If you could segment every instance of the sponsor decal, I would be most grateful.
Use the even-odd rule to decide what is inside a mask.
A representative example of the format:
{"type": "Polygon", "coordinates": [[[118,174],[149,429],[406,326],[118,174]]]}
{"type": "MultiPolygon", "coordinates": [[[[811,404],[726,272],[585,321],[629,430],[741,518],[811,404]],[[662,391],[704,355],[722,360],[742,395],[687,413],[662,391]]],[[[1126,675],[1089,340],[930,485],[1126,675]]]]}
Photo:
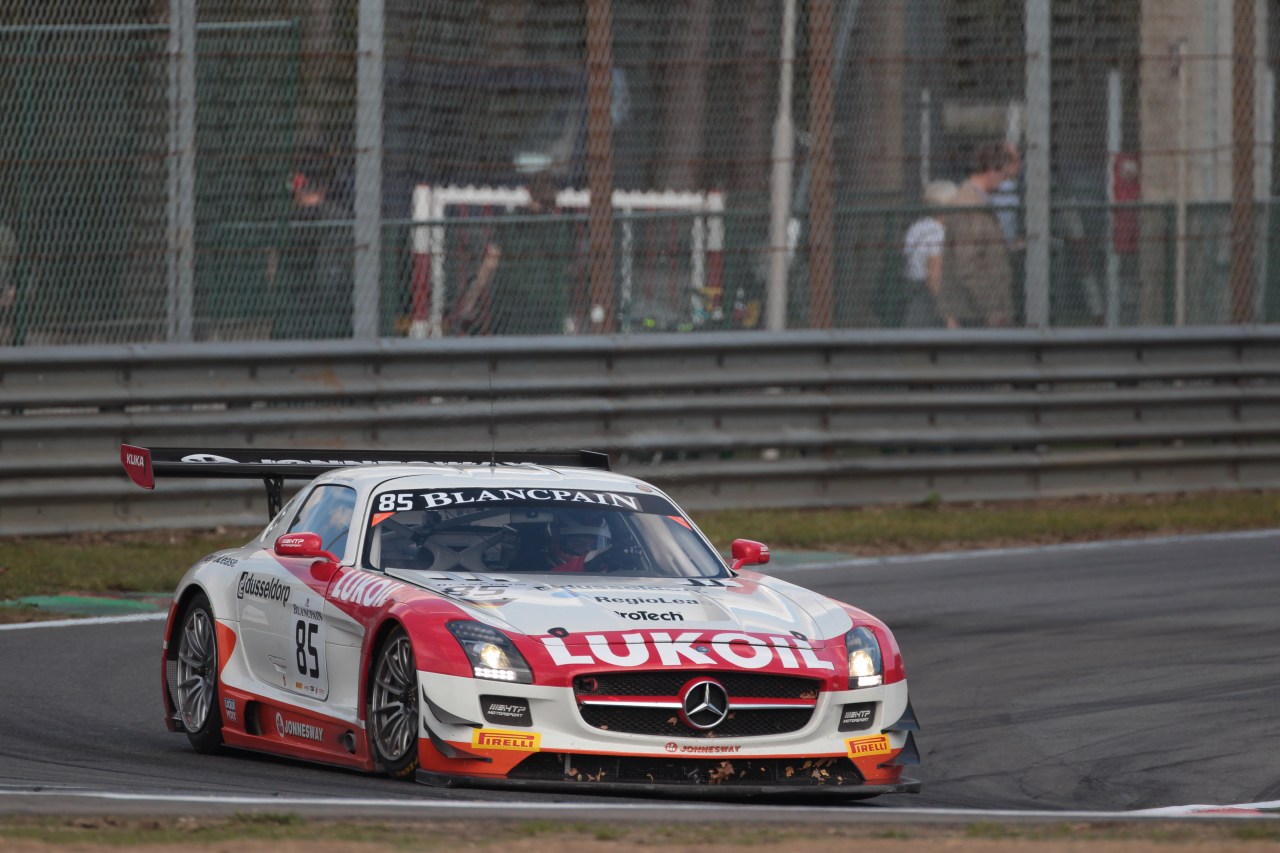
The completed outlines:
{"type": "Polygon", "coordinates": [[[850,758],[888,754],[892,751],[887,734],[849,739],[846,743],[848,754],[850,758]]]}
{"type": "Polygon", "coordinates": [[[372,509],[374,513],[398,512],[487,503],[517,505],[524,509],[557,506],[587,506],[636,512],[650,512],[671,517],[678,517],[678,512],[670,502],[658,494],[636,494],[607,491],[582,490],[542,487],[518,488],[469,488],[426,491],[404,491],[382,492],[372,497],[372,509]]]}
{"type": "Polygon", "coordinates": [[[522,698],[490,695],[480,695],[480,701],[483,715],[487,722],[502,725],[513,725],[527,727],[532,725],[532,719],[528,701],[522,698]]]}
{"type": "Polygon", "coordinates": [[[238,558],[226,555],[209,555],[204,558],[202,562],[206,564],[211,563],[217,564],[229,567],[235,567],[240,562],[238,558]]]}
{"type": "Polygon", "coordinates": [[[308,598],[304,607],[297,604],[292,605],[292,611],[294,615],[305,617],[319,622],[323,622],[323,614],[319,611],[312,608],[310,599],[308,598]]]}
{"type": "Polygon", "coordinates": [[[475,729],[472,734],[472,747],[496,750],[506,750],[532,752],[540,749],[540,733],[519,732],[485,729],[475,729]]]}
{"type": "Polygon", "coordinates": [[[307,540],[301,535],[288,535],[279,537],[277,541],[277,547],[285,549],[294,548],[302,548],[307,540]]]}
{"type": "Polygon", "coordinates": [[[642,621],[646,622],[655,621],[685,621],[684,615],[676,611],[670,611],[663,613],[658,613],[646,611],[613,611],[620,617],[634,621],[642,621]]]}
{"type": "Polygon", "coordinates": [[[282,607],[287,605],[291,592],[290,586],[279,579],[274,577],[260,578],[250,572],[241,572],[237,590],[237,598],[242,599],[247,596],[280,603],[282,607]]]}
{"type": "Polygon", "coordinates": [[[597,595],[593,598],[598,602],[615,605],[619,604],[636,606],[641,605],[697,605],[699,600],[692,598],[687,598],[659,596],[641,597],[637,596],[629,597],[622,597],[597,595]]]}
{"type": "Polygon", "coordinates": [[[666,751],[670,753],[691,754],[727,754],[738,753],[741,749],[741,745],[703,744],[678,744],[674,742],[668,742],[665,747],[666,751]]]}
{"type": "Polygon", "coordinates": [[[844,704],[838,731],[850,731],[867,729],[871,726],[874,715],[875,703],[844,704]]]}
{"type": "Polygon", "coordinates": [[[554,489],[535,488],[531,489],[460,490],[456,491],[421,492],[416,495],[427,508],[488,502],[537,501],[564,503],[581,503],[639,511],[641,506],[637,497],[611,492],[594,492],[554,489]]]}
{"type": "Polygon", "coordinates": [[[372,607],[381,606],[388,598],[404,587],[401,583],[362,571],[355,570],[343,575],[330,590],[328,596],[331,600],[372,607]]]}
{"type": "Polygon", "coordinates": [[[125,464],[141,468],[145,467],[146,463],[146,457],[142,454],[125,451],[124,458],[125,464]]]}
{"type": "Polygon", "coordinates": [[[510,597],[511,591],[509,585],[455,585],[439,587],[439,592],[445,595],[463,600],[477,605],[498,607],[509,603],[515,599],[510,597]]]}
{"type": "Polygon", "coordinates": [[[745,669],[758,669],[773,665],[788,669],[835,670],[835,664],[818,657],[808,642],[798,638],[772,636],[766,641],[742,633],[724,632],[705,637],[702,632],[684,632],[674,636],[670,632],[627,633],[612,645],[604,635],[586,635],[586,646],[568,647],[563,638],[552,636],[538,638],[558,666],[603,663],[623,667],[635,667],[647,664],[671,667],[690,665],[703,666],[727,666],[745,669]]]}
{"type": "Polygon", "coordinates": [[[194,454],[189,454],[181,458],[181,462],[188,463],[225,463],[238,464],[236,460],[215,454],[209,453],[198,453],[194,454]]]}
{"type": "Polygon", "coordinates": [[[224,698],[224,715],[227,720],[233,722],[237,722],[237,704],[235,699],[231,698],[224,698]]]}
{"type": "Polygon", "coordinates": [[[277,733],[281,738],[290,737],[305,739],[317,742],[323,742],[324,728],[322,727],[285,719],[280,712],[276,712],[275,723],[277,733]]]}

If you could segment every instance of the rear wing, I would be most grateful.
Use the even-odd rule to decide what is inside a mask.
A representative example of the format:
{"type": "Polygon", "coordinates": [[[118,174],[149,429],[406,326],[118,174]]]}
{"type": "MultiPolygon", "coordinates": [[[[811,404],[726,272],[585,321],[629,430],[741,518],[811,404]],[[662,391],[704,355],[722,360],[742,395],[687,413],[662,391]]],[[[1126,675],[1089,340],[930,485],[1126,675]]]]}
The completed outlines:
{"type": "Polygon", "coordinates": [[[281,505],[284,478],[308,480],[328,471],[348,467],[367,467],[391,464],[515,465],[530,464],[554,467],[576,467],[609,470],[608,454],[592,451],[540,452],[401,451],[336,451],[332,449],[268,449],[148,448],[124,444],[121,448],[121,463],[130,479],[141,488],[154,489],[156,476],[177,477],[262,479],[267,490],[269,516],[274,517],[281,505]]]}

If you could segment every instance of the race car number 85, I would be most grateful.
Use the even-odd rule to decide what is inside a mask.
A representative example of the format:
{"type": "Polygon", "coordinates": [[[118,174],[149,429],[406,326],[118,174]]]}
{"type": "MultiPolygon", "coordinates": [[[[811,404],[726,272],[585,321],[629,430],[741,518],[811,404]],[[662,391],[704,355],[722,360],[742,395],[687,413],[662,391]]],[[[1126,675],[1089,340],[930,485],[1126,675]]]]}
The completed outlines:
{"type": "Polygon", "coordinates": [[[406,511],[413,509],[413,496],[410,494],[399,494],[387,493],[379,496],[377,509],[381,512],[406,511]]]}
{"type": "Polygon", "coordinates": [[[314,641],[319,629],[318,623],[308,623],[304,620],[297,620],[295,632],[298,673],[313,678],[319,677],[319,657],[314,641]],[[310,659],[310,664],[308,667],[308,654],[310,659]]]}
{"type": "Polygon", "coordinates": [[[288,679],[286,686],[295,691],[323,700],[327,699],[328,684],[325,648],[325,626],[322,619],[300,618],[294,622],[295,660],[296,672],[293,678],[288,679]]]}

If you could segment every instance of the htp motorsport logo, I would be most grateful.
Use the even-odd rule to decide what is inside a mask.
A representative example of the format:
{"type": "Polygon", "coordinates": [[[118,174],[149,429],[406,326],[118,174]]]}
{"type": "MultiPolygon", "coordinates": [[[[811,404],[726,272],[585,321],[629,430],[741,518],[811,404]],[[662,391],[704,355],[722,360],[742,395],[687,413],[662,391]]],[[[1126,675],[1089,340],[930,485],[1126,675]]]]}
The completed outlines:
{"type": "Polygon", "coordinates": [[[242,599],[247,596],[280,603],[282,607],[287,605],[291,592],[290,586],[276,578],[258,578],[251,572],[245,571],[240,574],[237,591],[237,598],[242,599]]]}

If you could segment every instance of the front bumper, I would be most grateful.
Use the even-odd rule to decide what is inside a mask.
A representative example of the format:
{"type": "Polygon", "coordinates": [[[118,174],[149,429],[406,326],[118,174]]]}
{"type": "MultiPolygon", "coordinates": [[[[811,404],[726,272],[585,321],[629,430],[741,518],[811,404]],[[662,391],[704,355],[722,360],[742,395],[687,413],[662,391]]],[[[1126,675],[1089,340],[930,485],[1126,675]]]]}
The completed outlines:
{"type": "Polygon", "coordinates": [[[920,790],[920,782],[903,776],[903,765],[918,763],[906,682],[861,689],[821,693],[809,721],[797,730],[778,734],[736,737],[696,736],[690,732],[655,735],[608,731],[585,722],[572,688],[507,684],[420,671],[422,702],[419,782],[435,785],[491,786],[645,794],[661,792],[711,796],[799,796],[830,795],[853,798],[920,790]],[[480,697],[487,694],[486,707],[492,708],[492,694],[500,691],[524,712],[506,720],[486,719],[480,697]],[[850,728],[846,707],[872,707],[872,713],[850,728]]]}

